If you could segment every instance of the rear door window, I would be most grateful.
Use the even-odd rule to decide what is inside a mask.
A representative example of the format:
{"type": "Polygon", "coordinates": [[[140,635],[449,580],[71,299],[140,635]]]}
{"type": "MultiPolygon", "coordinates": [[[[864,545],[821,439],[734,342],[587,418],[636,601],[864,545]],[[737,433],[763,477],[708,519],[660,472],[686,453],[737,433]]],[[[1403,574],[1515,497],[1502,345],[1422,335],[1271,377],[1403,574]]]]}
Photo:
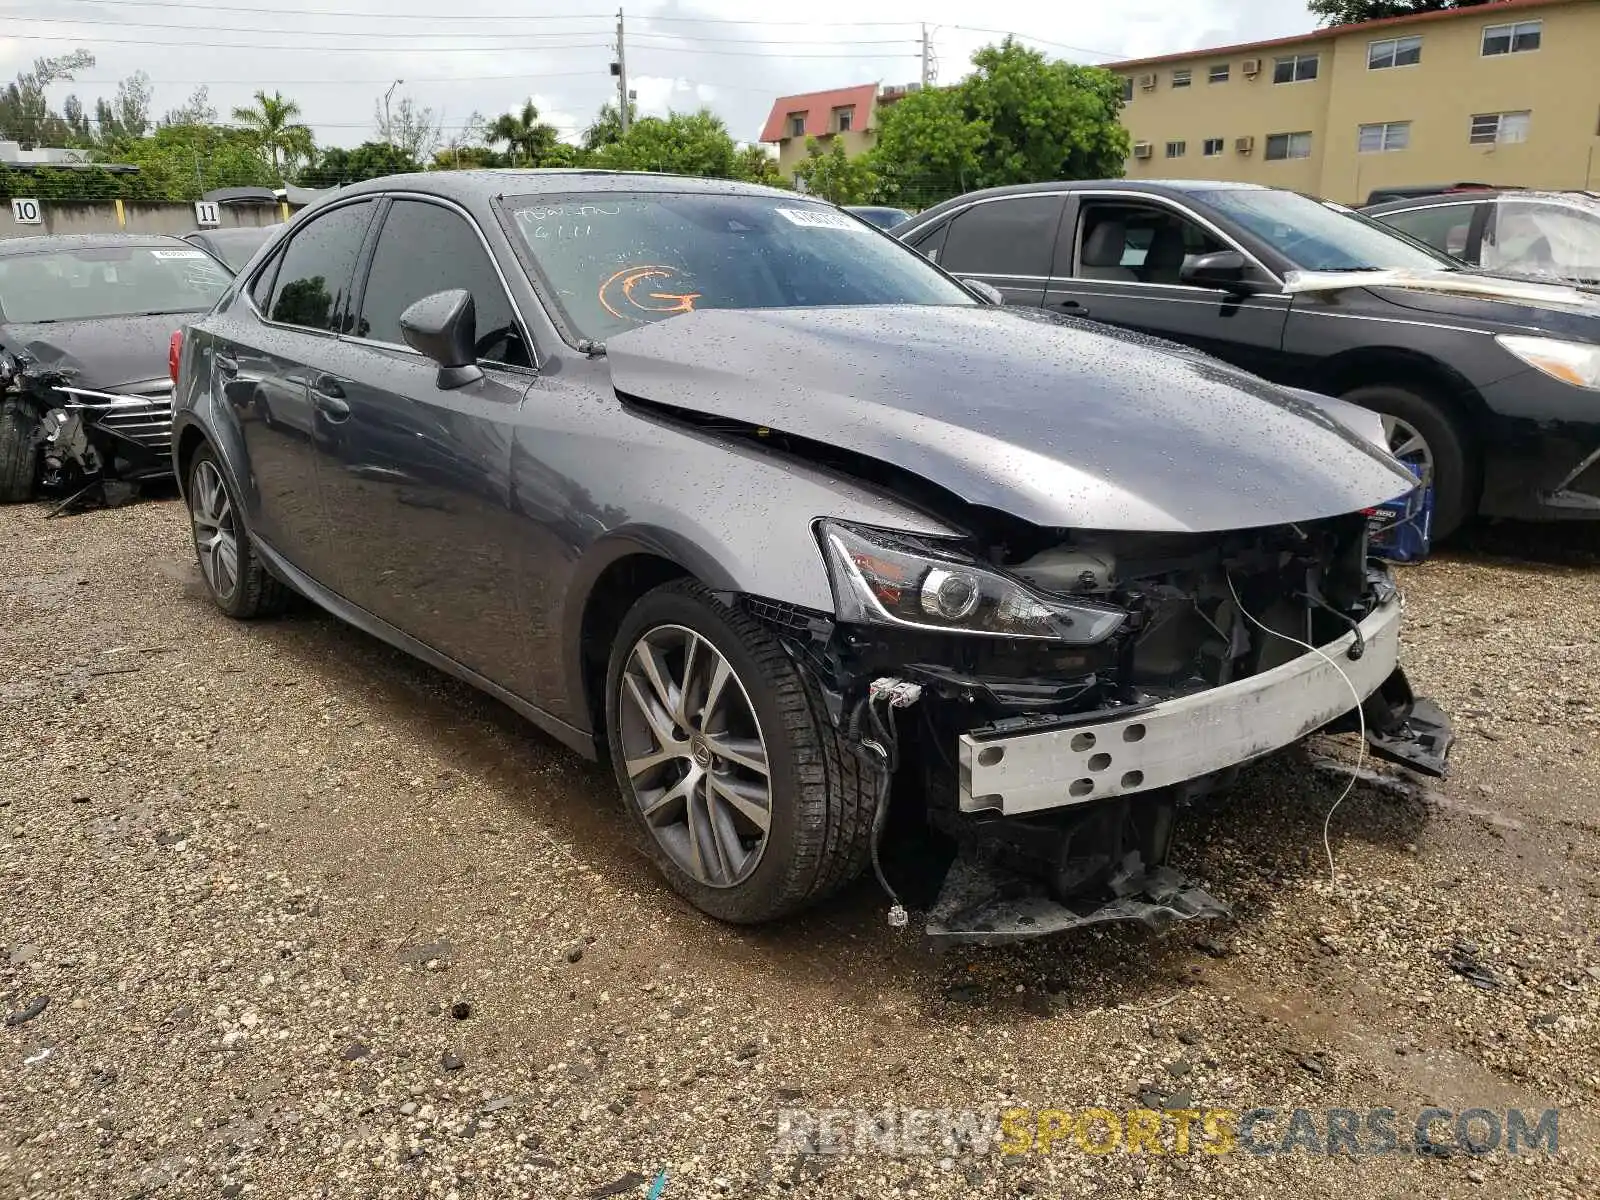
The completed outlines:
{"type": "Polygon", "coordinates": [[[373,210],[373,201],[363,201],[342,206],[313,218],[290,239],[278,269],[266,315],[271,321],[320,331],[339,332],[348,323],[349,292],[373,210]]]}
{"type": "Polygon", "coordinates": [[[478,234],[465,218],[443,206],[415,200],[395,200],[384,219],[361,302],[361,312],[352,332],[357,337],[404,346],[399,317],[412,303],[443,290],[464,289],[474,297],[478,359],[521,367],[533,365],[506,291],[478,234]]]}
{"type": "Polygon", "coordinates": [[[952,220],[939,261],[947,271],[985,276],[1005,275],[1044,279],[1050,275],[1056,233],[1063,207],[1063,197],[1056,195],[1018,196],[976,204],[952,220]]]}
{"type": "Polygon", "coordinates": [[[1378,218],[1384,223],[1454,257],[1463,258],[1468,255],[1470,227],[1478,206],[1471,203],[1459,203],[1422,208],[1383,216],[1378,218]]]}

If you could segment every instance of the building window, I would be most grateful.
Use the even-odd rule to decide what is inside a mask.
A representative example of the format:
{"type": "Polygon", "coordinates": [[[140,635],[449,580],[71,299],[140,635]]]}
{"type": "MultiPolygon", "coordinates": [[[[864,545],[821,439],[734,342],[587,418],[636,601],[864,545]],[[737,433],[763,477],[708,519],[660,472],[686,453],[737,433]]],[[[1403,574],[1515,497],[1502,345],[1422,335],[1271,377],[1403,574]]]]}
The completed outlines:
{"type": "Polygon", "coordinates": [[[1472,115],[1468,143],[1476,145],[1508,144],[1526,142],[1531,122],[1531,110],[1512,112],[1472,115]]]}
{"type": "Polygon", "coordinates": [[[1369,70],[1415,65],[1420,62],[1422,38],[1415,36],[1369,42],[1368,64],[1369,70]]]}
{"type": "Polygon", "coordinates": [[[841,133],[848,132],[852,129],[854,106],[834,110],[834,118],[835,130],[841,133]]]}
{"type": "Polygon", "coordinates": [[[1527,21],[1513,24],[1492,25],[1484,27],[1482,41],[1482,55],[1486,57],[1539,50],[1542,39],[1542,21],[1527,21]]]}
{"type": "Polygon", "coordinates": [[[1312,138],[1311,131],[1290,133],[1272,134],[1267,136],[1265,158],[1269,161],[1309,158],[1311,154],[1312,138]]]}
{"type": "Polygon", "coordinates": [[[806,113],[788,113],[788,137],[801,137],[805,135],[805,127],[806,113]]]}
{"type": "Polygon", "coordinates": [[[1170,141],[1166,143],[1165,153],[1167,158],[1174,158],[1183,157],[1186,153],[1186,141],[1180,140],[1175,141],[1170,141]]]}
{"type": "Polygon", "coordinates": [[[1363,154],[1406,150],[1409,146],[1409,135],[1411,123],[1407,121],[1359,125],[1358,140],[1358,151],[1363,154]]]}
{"type": "Polygon", "coordinates": [[[1211,66],[1208,73],[1208,84],[1226,83],[1230,77],[1230,65],[1225,63],[1211,66]]]}
{"type": "Polygon", "coordinates": [[[1132,77],[1124,77],[1122,81],[1123,87],[1122,92],[1123,102],[1128,103],[1132,101],[1134,90],[1134,81],[1132,77]]]}
{"type": "Polygon", "coordinates": [[[1174,70],[1172,74],[1171,86],[1174,88],[1188,88],[1191,84],[1191,70],[1187,69],[1174,70]]]}
{"type": "Polygon", "coordinates": [[[1274,83],[1280,84],[1315,80],[1318,76],[1319,58],[1317,54],[1284,56],[1275,60],[1274,83]]]}
{"type": "Polygon", "coordinates": [[[1225,138],[1209,138],[1204,141],[1202,154],[1206,157],[1215,157],[1223,154],[1225,146],[1225,138]]]}

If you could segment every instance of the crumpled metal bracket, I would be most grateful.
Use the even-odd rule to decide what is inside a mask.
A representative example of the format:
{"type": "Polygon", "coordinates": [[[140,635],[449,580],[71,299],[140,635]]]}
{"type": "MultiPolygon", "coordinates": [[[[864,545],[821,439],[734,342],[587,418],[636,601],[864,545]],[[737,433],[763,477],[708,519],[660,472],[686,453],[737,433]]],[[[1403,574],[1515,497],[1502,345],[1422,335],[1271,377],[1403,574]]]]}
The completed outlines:
{"type": "Polygon", "coordinates": [[[1423,697],[1413,699],[1409,716],[1397,729],[1387,732],[1368,727],[1365,737],[1374,756],[1394,762],[1418,772],[1436,778],[1444,778],[1447,774],[1447,758],[1454,741],[1454,732],[1448,717],[1433,700],[1423,697]]]}
{"type": "Polygon", "coordinates": [[[925,932],[934,947],[963,944],[1000,945],[1056,934],[1088,925],[1118,921],[1134,921],[1158,930],[1180,921],[1231,918],[1231,908],[1169,866],[1145,868],[1137,852],[1129,853],[1107,883],[1113,898],[1097,904],[1091,900],[1075,904],[1055,899],[1046,882],[982,860],[971,849],[963,848],[947,873],[937,901],[929,912],[925,932]]]}

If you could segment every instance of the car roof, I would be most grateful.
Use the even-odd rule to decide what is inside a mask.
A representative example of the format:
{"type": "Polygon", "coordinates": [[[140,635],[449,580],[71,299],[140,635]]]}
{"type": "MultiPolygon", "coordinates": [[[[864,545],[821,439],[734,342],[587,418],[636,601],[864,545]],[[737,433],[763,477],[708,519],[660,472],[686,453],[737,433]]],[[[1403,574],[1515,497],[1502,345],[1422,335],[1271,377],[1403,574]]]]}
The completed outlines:
{"type": "Polygon", "coordinates": [[[509,168],[415,173],[387,176],[343,187],[328,197],[332,201],[358,195],[404,190],[436,195],[461,202],[481,202],[507,195],[513,196],[578,192],[639,192],[728,194],[816,200],[790,191],[738,181],[646,172],[601,171],[583,168],[545,169],[513,169],[509,168]]]}
{"type": "Polygon", "coordinates": [[[60,235],[34,235],[16,238],[0,239],[0,257],[105,246],[163,246],[181,242],[179,237],[157,234],[64,234],[60,235]]]}
{"type": "Polygon", "coordinates": [[[1472,188],[1396,198],[1362,207],[1359,211],[1368,215],[1382,215],[1389,212],[1429,207],[1438,207],[1468,203],[1508,196],[1521,200],[1554,200],[1571,199],[1592,200],[1597,194],[1577,189],[1545,190],[1505,187],[1501,188],[1472,188]]]}

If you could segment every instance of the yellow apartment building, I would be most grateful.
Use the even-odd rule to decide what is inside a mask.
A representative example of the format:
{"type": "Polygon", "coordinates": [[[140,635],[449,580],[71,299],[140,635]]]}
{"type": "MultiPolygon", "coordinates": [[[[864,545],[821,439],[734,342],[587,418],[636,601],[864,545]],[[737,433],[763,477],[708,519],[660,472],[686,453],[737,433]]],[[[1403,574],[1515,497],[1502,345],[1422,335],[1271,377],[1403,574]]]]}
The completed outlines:
{"type": "Polygon", "coordinates": [[[1467,182],[1560,189],[1600,189],[1600,0],[1502,0],[1488,4],[1327,28],[1296,37],[1105,64],[1124,78],[1124,122],[1134,143],[1126,174],[1131,179],[1226,179],[1290,188],[1346,203],[1362,203],[1375,188],[1467,182]]]}

